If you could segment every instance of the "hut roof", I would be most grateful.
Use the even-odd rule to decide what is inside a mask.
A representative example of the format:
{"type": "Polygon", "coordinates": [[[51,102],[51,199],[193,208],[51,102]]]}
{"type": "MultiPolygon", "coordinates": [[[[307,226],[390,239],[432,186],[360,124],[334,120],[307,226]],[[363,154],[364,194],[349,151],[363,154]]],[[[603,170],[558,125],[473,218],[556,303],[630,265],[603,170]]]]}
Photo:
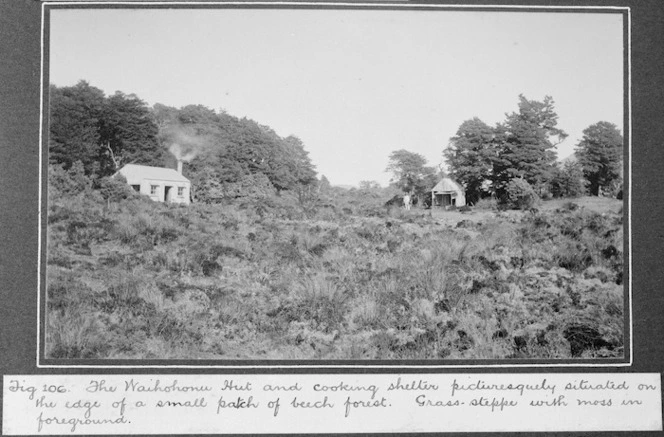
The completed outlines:
{"type": "Polygon", "coordinates": [[[173,169],[140,165],[132,164],[127,164],[117,172],[129,179],[140,179],[161,180],[179,182],[191,182],[180,173],[173,169]]]}

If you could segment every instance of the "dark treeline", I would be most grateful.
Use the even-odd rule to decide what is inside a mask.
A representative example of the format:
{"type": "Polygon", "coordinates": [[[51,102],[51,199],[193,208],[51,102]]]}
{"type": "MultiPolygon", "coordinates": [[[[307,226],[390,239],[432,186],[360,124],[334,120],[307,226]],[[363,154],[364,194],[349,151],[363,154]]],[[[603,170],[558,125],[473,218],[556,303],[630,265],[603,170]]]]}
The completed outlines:
{"type": "Polygon", "coordinates": [[[597,122],[583,131],[584,136],[577,146],[575,156],[563,164],[557,161],[555,147],[568,136],[558,125],[558,116],[555,111],[553,99],[548,95],[543,101],[529,100],[520,94],[517,112],[506,114],[506,120],[492,127],[476,117],[463,122],[443,153],[450,169],[451,175],[465,187],[467,200],[473,204],[482,197],[494,195],[500,200],[505,200],[515,188],[520,191],[532,188],[533,192],[542,197],[573,197],[588,193],[592,195],[606,194],[618,195],[622,185],[622,153],[623,139],[617,127],[609,122],[597,122]]]}
{"type": "Polygon", "coordinates": [[[50,118],[49,163],[61,166],[67,171],[79,160],[87,175],[95,180],[113,174],[126,163],[134,162],[149,165],[163,165],[166,151],[157,142],[158,129],[146,104],[133,94],[127,95],[119,92],[107,97],[100,89],[90,86],[85,80],[72,87],[50,86],[50,118]]]}
{"type": "Polygon", "coordinates": [[[286,190],[302,193],[312,190],[317,182],[315,169],[301,140],[294,136],[282,138],[271,129],[247,118],[239,118],[198,105],[175,108],[157,104],[151,108],[136,95],[117,92],[109,97],[83,80],[73,87],[50,87],[50,123],[49,162],[59,170],[82,172],[94,182],[112,175],[123,166],[130,163],[157,166],[174,167],[177,159],[187,161],[183,173],[193,182],[195,200],[214,202],[226,197],[269,194],[286,190]]]}

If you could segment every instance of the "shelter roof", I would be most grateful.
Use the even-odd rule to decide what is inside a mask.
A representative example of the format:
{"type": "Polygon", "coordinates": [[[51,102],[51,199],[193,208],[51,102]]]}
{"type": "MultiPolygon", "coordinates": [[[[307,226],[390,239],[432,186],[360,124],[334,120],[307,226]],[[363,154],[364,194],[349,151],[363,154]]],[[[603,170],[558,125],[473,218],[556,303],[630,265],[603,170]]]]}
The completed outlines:
{"type": "Polygon", "coordinates": [[[437,192],[464,192],[461,186],[449,178],[444,178],[436,184],[432,191],[437,192]]]}

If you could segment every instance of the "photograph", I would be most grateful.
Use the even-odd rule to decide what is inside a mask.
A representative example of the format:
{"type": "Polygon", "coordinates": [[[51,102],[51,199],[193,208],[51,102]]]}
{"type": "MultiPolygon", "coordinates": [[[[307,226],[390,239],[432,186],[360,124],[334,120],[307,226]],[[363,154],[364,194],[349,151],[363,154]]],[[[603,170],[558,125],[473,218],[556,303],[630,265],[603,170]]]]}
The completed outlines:
{"type": "Polygon", "coordinates": [[[205,4],[54,5],[47,9],[44,42],[42,181],[42,274],[40,313],[40,359],[53,363],[169,360],[210,362],[433,363],[612,363],[630,361],[630,117],[627,18],[624,8],[469,8],[428,5],[205,4]]]}

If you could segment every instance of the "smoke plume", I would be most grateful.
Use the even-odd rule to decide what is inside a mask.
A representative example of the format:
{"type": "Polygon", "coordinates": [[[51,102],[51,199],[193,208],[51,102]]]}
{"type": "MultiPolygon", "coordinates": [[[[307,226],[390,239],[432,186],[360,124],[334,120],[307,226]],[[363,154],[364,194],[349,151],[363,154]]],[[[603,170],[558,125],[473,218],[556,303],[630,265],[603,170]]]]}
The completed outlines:
{"type": "Polygon", "coordinates": [[[169,152],[175,156],[179,160],[187,162],[191,160],[210,147],[210,139],[187,132],[187,128],[179,124],[174,126],[170,126],[162,131],[162,142],[167,145],[169,152]]]}
{"type": "Polygon", "coordinates": [[[168,149],[170,153],[174,155],[177,159],[181,161],[188,162],[196,157],[196,151],[192,148],[183,148],[180,144],[176,143],[172,143],[168,149]]]}

